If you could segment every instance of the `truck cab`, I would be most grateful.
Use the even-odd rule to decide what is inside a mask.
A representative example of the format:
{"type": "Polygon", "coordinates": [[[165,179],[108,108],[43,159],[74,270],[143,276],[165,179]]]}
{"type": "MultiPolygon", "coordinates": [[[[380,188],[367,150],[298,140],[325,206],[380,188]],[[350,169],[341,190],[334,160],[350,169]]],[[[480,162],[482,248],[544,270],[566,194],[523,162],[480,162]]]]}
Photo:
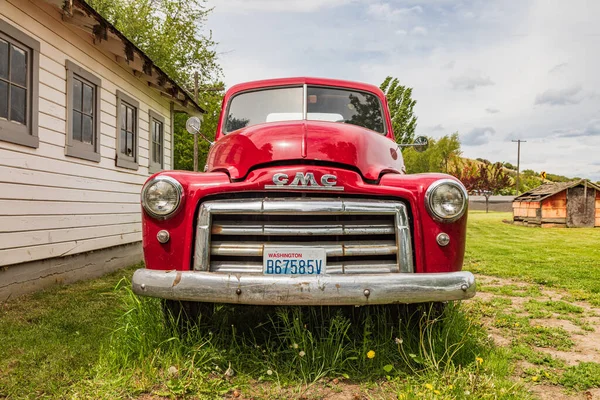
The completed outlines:
{"type": "Polygon", "coordinates": [[[264,305],[358,305],[439,302],[466,299],[475,295],[475,277],[462,269],[465,245],[468,200],[466,190],[456,178],[443,174],[407,174],[400,149],[396,143],[385,95],[377,86],[339,80],[302,77],[251,82],[233,86],[226,92],[214,142],[209,151],[205,172],[164,171],[150,177],[142,189],[143,245],[146,266],[134,273],[132,282],[134,293],[180,301],[264,305]]]}

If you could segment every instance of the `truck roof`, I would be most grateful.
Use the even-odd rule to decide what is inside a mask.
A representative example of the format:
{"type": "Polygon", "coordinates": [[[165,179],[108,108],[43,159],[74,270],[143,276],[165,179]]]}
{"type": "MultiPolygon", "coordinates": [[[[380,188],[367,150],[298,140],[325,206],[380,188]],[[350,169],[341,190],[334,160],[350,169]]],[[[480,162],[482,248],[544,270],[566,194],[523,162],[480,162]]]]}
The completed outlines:
{"type": "Polygon", "coordinates": [[[241,83],[233,86],[226,91],[228,95],[242,91],[265,87],[309,84],[327,86],[342,87],[356,89],[373,93],[377,95],[381,98],[385,98],[384,94],[377,86],[365,83],[335,79],[312,77],[292,77],[288,78],[281,78],[275,79],[259,80],[241,83]]]}

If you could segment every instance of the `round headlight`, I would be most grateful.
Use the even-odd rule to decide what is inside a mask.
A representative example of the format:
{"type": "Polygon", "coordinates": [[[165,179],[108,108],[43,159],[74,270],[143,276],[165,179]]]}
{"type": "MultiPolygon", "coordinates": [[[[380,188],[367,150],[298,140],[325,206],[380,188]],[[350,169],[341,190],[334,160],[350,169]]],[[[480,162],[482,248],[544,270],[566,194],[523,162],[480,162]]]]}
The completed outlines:
{"type": "Polygon", "coordinates": [[[161,219],[166,219],[176,211],[181,203],[182,187],[180,183],[173,178],[166,176],[158,176],[145,184],[142,190],[141,199],[143,207],[147,213],[156,218],[161,219]]]}
{"type": "Polygon", "coordinates": [[[447,179],[443,179],[437,181],[430,185],[426,192],[425,199],[426,206],[428,211],[433,218],[442,222],[454,222],[464,215],[467,208],[468,195],[463,185],[453,180],[447,179]]]}

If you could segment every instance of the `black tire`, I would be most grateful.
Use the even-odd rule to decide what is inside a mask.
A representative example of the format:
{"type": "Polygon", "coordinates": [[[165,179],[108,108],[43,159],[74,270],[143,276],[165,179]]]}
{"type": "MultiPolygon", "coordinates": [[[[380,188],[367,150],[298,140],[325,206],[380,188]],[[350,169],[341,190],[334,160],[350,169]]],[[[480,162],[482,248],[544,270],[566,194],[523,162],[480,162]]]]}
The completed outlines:
{"type": "Polygon", "coordinates": [[[209,323],[214,312],[214,303],[194,302],[189,301],[163,300],[163,311],[165,315],[166,323],[175,325],[178,329],[187,329],[191,327],[209,323]]]}

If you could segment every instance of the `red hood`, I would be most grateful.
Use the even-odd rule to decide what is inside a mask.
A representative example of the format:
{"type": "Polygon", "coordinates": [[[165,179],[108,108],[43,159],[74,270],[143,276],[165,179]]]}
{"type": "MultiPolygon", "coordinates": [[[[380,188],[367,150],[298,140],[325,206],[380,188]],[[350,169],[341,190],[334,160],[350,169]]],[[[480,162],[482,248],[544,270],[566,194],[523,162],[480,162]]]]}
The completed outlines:
{"type": "Polygon", "coordinates": [[[211,172],[216,171],[227,171],[232,179],[243,179],[254,166],[279,161],[324,161],[338,163],[358,169],[364,178],[377,181],[382,172],[403,173],[403,162],[401,153],[392,140],[378,133],[350,124],[314,121],[290,121],[256,125],[233,132],[219,139],[209,151],[207,170],[211,172]]]}

